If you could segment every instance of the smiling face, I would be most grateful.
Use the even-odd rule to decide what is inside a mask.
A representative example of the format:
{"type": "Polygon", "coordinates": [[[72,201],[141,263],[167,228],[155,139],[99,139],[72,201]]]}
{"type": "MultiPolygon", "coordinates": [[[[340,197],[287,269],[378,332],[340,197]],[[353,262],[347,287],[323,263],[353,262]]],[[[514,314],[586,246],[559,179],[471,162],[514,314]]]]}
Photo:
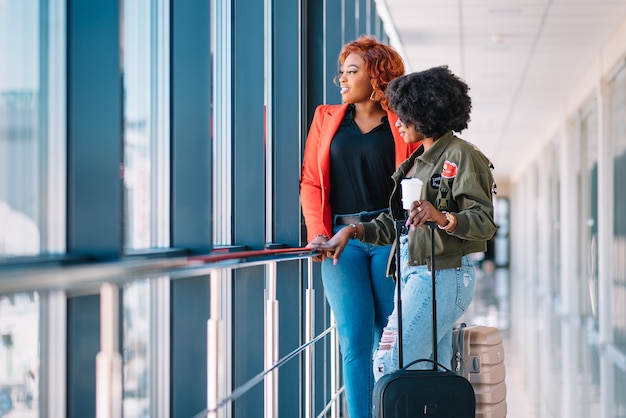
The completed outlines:
{"type": "Polygon", "coordinates": [[[371,84],[370,77],[366,70],[364,59],[359,55],[355,53],[351,53],[346,58],[340,70],[340,74],[339,81],[342,98],[345,103],[358,103],[370,100],[373,89],[371,84]]]}
{"type": "Polygon", "coordinates": [[[412,123],[407,124],[403,123],[399,118],[395,125],[398,130],[400,135],[403,139],[405,143],[410,144],[415,143],[424,139],[424,135],[420,133],[415,130],[415,125],[412,123]]]}

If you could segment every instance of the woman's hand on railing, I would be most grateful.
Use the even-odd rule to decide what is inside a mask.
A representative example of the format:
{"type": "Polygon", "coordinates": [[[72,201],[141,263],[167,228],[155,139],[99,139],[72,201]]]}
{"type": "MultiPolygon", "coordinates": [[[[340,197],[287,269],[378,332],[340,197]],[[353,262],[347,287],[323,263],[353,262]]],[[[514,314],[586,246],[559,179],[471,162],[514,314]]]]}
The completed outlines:
{"type": "Polygon", "coordinates": [[[313,248],[320,250],[324,258],[329,257],[334,259],[334,264],[337,264],[341,255],[349,240],[354,236],[353,229],[349,227],[344,227],[337,232],[331,239],[323,243],[313,245],[313,240],[309,245],[313,248]]]}
{"type": "MultiPolygon", "coordinates": [[[[307,246],[307,248],[317,249],[320,245],[324,245],[327,243],[328,239],[325,235],[317,235],[307,246]]],[[[318,254],[312,257],[312,260],[316,262],[320,262],[325,260],[327,255],[326,251],[320,251],[318,254]]]]}

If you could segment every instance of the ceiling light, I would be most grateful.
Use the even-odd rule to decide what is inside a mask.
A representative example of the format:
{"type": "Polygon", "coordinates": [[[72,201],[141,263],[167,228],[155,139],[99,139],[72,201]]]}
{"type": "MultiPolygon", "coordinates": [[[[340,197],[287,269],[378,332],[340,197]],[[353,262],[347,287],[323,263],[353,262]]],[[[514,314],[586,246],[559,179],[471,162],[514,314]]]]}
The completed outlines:
{"type": "Polygon", "coordinates": [[[504,41],[504,36],[500,34],[493,34],[490,39],[493,44],[502,44],[504,41]]]}
{"type": "Polygon", "coordinates": [[[489,12],[491,14],[518,14],[522,13],[522,9],[516,8],[502,8],[498,9],[490,9],[489,12]]]}

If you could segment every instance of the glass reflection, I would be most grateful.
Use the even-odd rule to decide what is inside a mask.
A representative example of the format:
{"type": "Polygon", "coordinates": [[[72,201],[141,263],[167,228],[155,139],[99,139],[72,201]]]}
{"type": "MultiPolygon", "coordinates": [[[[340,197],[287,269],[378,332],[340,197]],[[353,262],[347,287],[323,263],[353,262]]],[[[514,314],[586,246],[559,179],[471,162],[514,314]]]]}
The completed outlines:
{"type": "Polygon", "coordinates": [[[39,393],[38,389],[39,379],[39,339],[39,298],[37,293],[28,293],[0,297],[0,417],[16,417],[25,418],[38,417],[39,393]]]}
{"type": "Polygon", "coordinates": [[[613,417],[626,417],[626,399],[624,396],[624,388],[626,388],[626,372],[616,365],[614,368],[615,380],[615,387],[613,397],[613,417]]]}
{"type": "Polygon", "coordinates": [[[150,335],[150,287],[149,280],[144,280],[125,286],[123,292],[123,386],[124,390],[123,397],[123,417],[142,418],[150,417],[150,356],[151,352],[149,347],[150,335]]]}
{"type": "Polygon", "coordinates": [[[41,149],[38,142],[40,91],[39,4],[38,0],[0,0],[0,256],[27,255],[37,254],[40,250],[39,211],[41,194],[39,181],[40,167],[38,157],[41,149]]]}
{"type": "Polygon", "coordinates": [[[610,124],[613,159],[613,177],[615,181],[613,187],[613,210],[614,216],[613,223],[612,266],[611,270],[613,274],[610,283],[610,298],[612,330],[612,342],[622,354],[626,356],[626,311],[624,307],[626,303],[626,219],[623,215],[626,210],[626,190],[622,181],[626,176],[626,67],[623,67],[611,82],[609,86],[610,116],[610,124]]]}
{"type": "Polygon", "coordinates": [[[124,88],[124,142],[125,250],[135,250],[169,246],[169,169],[169,26],[169,3],[164,0],[134,0],[124,2],[123,8],[124,32],[123,36],[124,88]]]}

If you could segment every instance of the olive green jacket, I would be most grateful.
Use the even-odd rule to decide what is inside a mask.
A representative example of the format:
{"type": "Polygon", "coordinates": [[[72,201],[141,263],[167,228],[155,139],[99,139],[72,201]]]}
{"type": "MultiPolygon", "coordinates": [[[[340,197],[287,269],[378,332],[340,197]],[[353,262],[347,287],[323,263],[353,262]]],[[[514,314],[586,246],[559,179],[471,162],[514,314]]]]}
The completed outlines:
{"type": "MultiPolygon", "coordinates": [[[[466,141],[457,137],[450,131],[435,142],[425,153],[421,146],[404,162],[392,176],[395,185],[390,200],[390,214],[383,213],[376,219],[363,224],[363,242],[378,245],[394,244],[389,261],[388,273],[391,277],[395,269],[395,241],[394,219],[406,219],[401,203],[399,183],[415,165],[415,171],[413,176],[423,181],[421,200],[429,200],[439,211],[446,211],[455,214],[458,222],[452,234],[435,227],[435,254],[437,270],[461,267],[461,257],[467,254],[486,251],[486,242],[495,235],[496,227],[493,218],[493,191],[494,183],[489,159],[473,145],[466,141]]],[[[426,227],[409,230],[409,265],[431,265],[430,229],[426,227]]]]}

